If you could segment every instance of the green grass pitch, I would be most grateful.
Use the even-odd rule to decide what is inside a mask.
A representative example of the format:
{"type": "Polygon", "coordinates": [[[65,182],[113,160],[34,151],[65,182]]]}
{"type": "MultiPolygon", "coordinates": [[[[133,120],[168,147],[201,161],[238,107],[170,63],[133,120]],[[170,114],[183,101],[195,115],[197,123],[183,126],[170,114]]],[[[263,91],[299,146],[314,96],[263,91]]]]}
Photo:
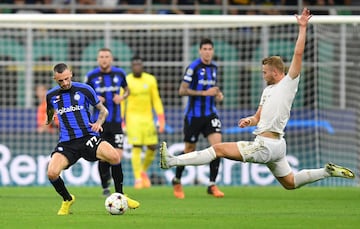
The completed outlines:
{"type": "Polygon", "coordinates": [[[70,192],[76,196],[76,201],[72,208],[72,214],[67,216],[56,216],[61,203],[61,199],[52,187],[0,187],[0,210],[1,228],[95,228],[99,229],[116,228],[128,229],[133,228],[187,228],[285,228],[359,228],[360,222],[360,189],[356,187],[305,187],[290,192],[278,186],[264,187],[221,187],[225,194],[225,198],[217,199],[206,194],[206,186],[184,186],[186,198],[182,200],[174,199],[171,186],[156,186],[149,189],[135,190],[131,187],[124,187],[127,194],[141,202],[140,208],[133,210],[128,210],[124,215],[118,216],[109,215],[104,209],[104,199],[100,194],[100,187],[69,187],[70,192]]]}

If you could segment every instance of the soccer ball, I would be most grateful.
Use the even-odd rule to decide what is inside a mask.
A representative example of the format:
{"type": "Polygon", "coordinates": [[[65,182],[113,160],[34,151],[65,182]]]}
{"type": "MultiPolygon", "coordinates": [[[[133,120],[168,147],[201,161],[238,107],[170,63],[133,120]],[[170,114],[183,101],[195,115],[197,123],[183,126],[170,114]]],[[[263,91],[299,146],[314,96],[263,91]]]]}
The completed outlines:
{"type": "Polygon", "coordinates": [[[128,205],[126,197],[123,194],[119,193],[114,193],[105,199],[105,209],[112,215],[121,215],[125,213],[128,208],[128,205]]]}

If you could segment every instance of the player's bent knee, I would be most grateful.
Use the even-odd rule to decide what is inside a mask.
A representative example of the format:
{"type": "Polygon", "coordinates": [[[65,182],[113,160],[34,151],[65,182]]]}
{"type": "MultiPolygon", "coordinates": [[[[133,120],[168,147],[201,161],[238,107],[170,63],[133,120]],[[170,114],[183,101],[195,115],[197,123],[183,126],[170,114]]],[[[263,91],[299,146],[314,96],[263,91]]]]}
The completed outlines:
{"type": "Polygon", "coordinates": [[[47,175],[49,180],[56,180],[59,176],[60,174],[52,170],[48,170],[47,175]]]}
{"type": "Polygon", "coordinates": [[[283,185],[285,184],[281,185],[287,190],[294,190],[295,188],[295,186],[293,185],[283,185]]]}
{"type": "Polygon", "coordinates": [[[277,177],[277,179],[282,186],[287,190],[292,190],[296,188],[295,186],[293,174],[291,172],[290,174],[284,177],[277,177]]]}
{"type": "Polygon", "coordinates": [[[111,164],[119,164],[121,159],[121,157],[120,153],[107,142],[106,141],[102,141],[99,146],[97,152],[97,158],[101,160],[103,160],[111,164]]]}
{"type": "Polygon", "coordinates": [[[108,162],[113,165],[115,164],[119,164],[120,162],[120,156],[115,150],[114,152],[108,155],[108,162]]]}

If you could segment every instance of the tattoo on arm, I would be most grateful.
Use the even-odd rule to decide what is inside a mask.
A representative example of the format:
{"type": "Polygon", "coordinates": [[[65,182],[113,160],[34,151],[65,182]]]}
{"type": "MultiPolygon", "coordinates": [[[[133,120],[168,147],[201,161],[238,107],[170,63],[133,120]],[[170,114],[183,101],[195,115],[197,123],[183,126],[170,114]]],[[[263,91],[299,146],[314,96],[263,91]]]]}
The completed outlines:
{"type": "Polygon", "coordinates": [[[104,105],[101,102],[97,104],[96,107],[99,111],[99,113],[98,120],[96,122],[101,125],[105,122],[105,120],[108,115],[108,111],[104,105]]]}
{"type": "Polygon", "coordinates": [[[51,124],[51,123],[53,120],[54,114],[54,110],[52,109],[48,109],[47,112],[47,119],[46,123],[47,125],[51,124]]]}

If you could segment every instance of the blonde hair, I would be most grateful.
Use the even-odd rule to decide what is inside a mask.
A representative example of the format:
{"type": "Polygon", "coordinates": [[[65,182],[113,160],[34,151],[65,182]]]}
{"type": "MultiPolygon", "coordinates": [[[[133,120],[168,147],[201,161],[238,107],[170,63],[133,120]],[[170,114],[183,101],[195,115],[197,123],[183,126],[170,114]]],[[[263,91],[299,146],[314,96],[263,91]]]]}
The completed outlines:
{"type": "Polygon", "coordinates": [[[268,65],[284,73],[285,73],[286,69],[286,67],[281,57],[279,56],[269,56],[271,57],[267,57],[262,60],[262,64],[264,65],[268,65]]]}
{"type": "Polygon", "coordinates": [[[98,53],[104,51],[106,51],[112,53],[111,49],[110,48],[102,47],[104,48],[100,48],[98,51],[98,53]]]}

